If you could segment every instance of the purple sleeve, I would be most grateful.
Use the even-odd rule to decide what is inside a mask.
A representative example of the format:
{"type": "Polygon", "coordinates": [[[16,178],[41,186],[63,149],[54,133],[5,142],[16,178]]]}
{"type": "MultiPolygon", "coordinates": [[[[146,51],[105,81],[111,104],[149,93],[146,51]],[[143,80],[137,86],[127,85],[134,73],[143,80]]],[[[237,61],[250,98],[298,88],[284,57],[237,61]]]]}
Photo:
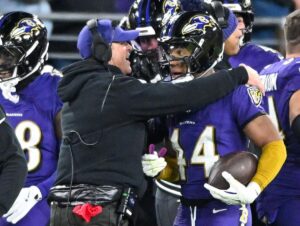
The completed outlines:
{"type": "Polygon", "coordinates": [[[256,117],[260,115],[265,114],[265,112],[262,106],[261,106],[263,99],[262,93],[256,88],[255,87],[245,86],[241,86],[235,90],[233,95],[232,104],[233,108],[232,110],[235,117],[239,126],[243,127],[249,122],[256,117]]]}
{"type": "Polygon", "coordinates": [[[291,92],[294,92],[300,89],[300,75],[298,76],[294,76],[289,78],[289,81],[287,85],[286,89],[291,92]]]}
{"type": "MultiPolygon", "coordinates": [[[[55,88],[55,92],[54,90],[52,94],[53,100],[52,106],[51,108],[53,120],[55,121],[55,118],[59,111],[61,111],[61,109],[63,104],[57,94],[57,89],[59,82],[61,78],[58,76],[52,76],[52,87],[55,88]]],[[[48,196],[49,191],[50,189],[53,185],[55,181],[56,177],[56,171],[54,171],[52,175],[45,180],[38,184],[37,186],[40,190],[43,198],[48,196]]],[[[60,143],[59,141],[56,148],[57,150],[57,155],[58,157],[60,143]]],[[[50,164],[50,162],[47,163],[50,164]]]]}
{"type": "Polygon", "coordinates": [[[57,114],[61,109],[63,104],[58,95],[57,90],[60,79],[61,78],[57,76],[55,80],[55,91],[53,95],[54,99],[52,100],[54,101],[53,106],[53,115],[56,116],[57,114]]]}
{"type": "Polygon", "coordinates": [[[56,170],[51,176],[37,185],[37,186],[41,192],[42,193],[42,197],[45,198],[47,197],[50,189],[53,185],[55,181],[56,177],[56,170]]]}
{"type": "Polygon", "coordinates": [[[229,58],[230,63],[233,68],[237,67],[239,64],[243,63],[250,66],[259,72],[266,66],[270,64],[272,64],[279,61],[283,58],[280,53],[275,50],[262,46],[256,45],[252,43],[248,43],[243,46],[238,54],[229,58]]]}

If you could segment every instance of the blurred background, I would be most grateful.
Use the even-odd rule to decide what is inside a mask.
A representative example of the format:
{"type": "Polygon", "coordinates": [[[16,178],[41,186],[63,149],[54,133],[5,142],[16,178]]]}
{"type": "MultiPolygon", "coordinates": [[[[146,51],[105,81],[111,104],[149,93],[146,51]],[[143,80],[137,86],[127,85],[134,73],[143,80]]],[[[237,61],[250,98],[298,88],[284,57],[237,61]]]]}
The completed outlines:
{"type": "MultiPolygon", "coordinates": [[[[29,12],[38,15],[45,23],[49,32],[48,36],[50,41],[49,59],[51,64],[58,69],[80,58],[79,57],[76,46],[77,35],[86,21],[92,18],[107,18],[117,21],[126,15],[133,0],[0,0],[0,13],[2,14],[11,11],[20,10],[29,12]]],[[[290,12],[300,7],[300,0],[252,0],[253,10],[255,15],[253,33],[252,39],[254,43],[264,45],[279,50],[284,55],[282,43],[282,25],[284,21],[284,17],[290,12]]]]}

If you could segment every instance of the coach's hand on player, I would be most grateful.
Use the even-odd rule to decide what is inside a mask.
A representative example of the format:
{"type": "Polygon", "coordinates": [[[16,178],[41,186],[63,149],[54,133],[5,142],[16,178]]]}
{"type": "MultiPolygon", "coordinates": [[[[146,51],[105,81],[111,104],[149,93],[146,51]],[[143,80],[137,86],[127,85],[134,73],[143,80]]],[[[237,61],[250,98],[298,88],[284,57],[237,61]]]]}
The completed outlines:
{"type": "Polygon", "coordinates": [[[163,156],[166,154],[167,149],[165,148],[161,148],[159,152],[155,151],[155,146],[154,144],[150,144],[149,147],[149,154],[144,154],[142,157],[142,165],[144,174],[150,177],[154,177],[157,175],[166,167],[167,163],[164,158],[163,156]]]}
{"type": "Polygon", "coordinates": [[[248,66],[244,64],[240,64],[239,66],[243,66],[246,70],[248,74],[248,80],[247,84],[249,85],[256,86],[263,94],[263,95],[265,94],[265,90],[263,82],[262,83],[261,78],[258,73],[258,72],[249,66],[248,66]]]}
{"type": "Polygon", "coordinates": [[[225,180],[229,183],[230,187],[226,190],[222,190],[212,186],[206,183],[204,186],[210,193],[213,197],[220,200],[225,203],[229,205],[234,205],[249,204],[253,202],[258,196],[261,192],[261,189],[258,184],[254,182],[250,182],[247,186],[244,185],[238,181],[229,173],[224,171],[222,174],[225,180]]]}
{"type": "Polygon", "coordinates": [[[30,186],[32,187],[22,188],[22,189],[19,194],[13,205],[7,213],[2,216],[5,217],[7,222],[9,222],[13,224],[15,224],[23,218],[34,206],[34,205],[42,199],[42,195],[38,187],[34,186],[30,186]]]}

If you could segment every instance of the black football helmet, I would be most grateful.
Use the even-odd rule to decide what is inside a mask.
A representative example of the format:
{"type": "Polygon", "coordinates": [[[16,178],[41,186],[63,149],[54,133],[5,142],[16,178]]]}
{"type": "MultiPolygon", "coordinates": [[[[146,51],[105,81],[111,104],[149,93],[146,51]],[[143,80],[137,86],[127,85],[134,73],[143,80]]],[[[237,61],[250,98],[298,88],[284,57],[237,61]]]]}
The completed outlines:
{"type": "Polygon", "coordinates": [[[162,31],[160,41],[166,55],[165,59],[168,59],[162,63],[164,66],[166,61],[180,60],[187,64],[189,73],[194,74],[205,74],[205,72],[212,68],[222,59],[223,53],[223,34],[220,27],[214,18],[210,15],[204,14],[195,10],[194,12],[182,12],[171,17],[171,18],[162,31]],[[170,54],[173,49],[178,47],[185,48],[192,54],[188,57],[184,57],[184,59],[175,59],[170,54]]]}
{"type": "Polygon", "coordinates": [[[175,13],[181,11],[181,5],[179,0],[136,0],[132,5],[129,11],[128,18],[128,25],[127,25],[129,29],[140,29],[140,36],[145,36],[154,35],[159,36],[162,26],[164,26],[170,17],[175,13]]]}
{"type": "Polygon", "coordinates": [[[222,0],[224,6],[230,9],[237,15],[239,15],[243,17],[246,29],[245,32],[245,36],[243,40],[245,42],[247,42],[251,40],[252,29],[254,20],[254,13],[253,13],[251,0],[222,0]]]}
{"type": "Polygon", "coordinates": [[[48,46],[47,31],[43,23],[35,16],[29,13],[18,11],[4,14],[0,18],[0,82],[10,82],[14,84],[14,86],[23,80],[41,70],[44,63],[47,57],[48,46]]]}
{"type": "Polygon", "coordinates": [[[123,24],[128,29],[136,29],[140,31],[139,36],[137,39],[135,44],[133,44],[133,50],[130,58],[132,70],[132,76],[138,78],[144,79],[148,82],[156,82],[164,77],[165,72],[160,70],[160,67],[158,63],[158,59],[160,56],[159,49],[152,47],[146,50],[141,48],[140,44],[143,42],[151,42],[150,39],[156,39],[160,34],[162,26],[166,24],[169,18],[175,13],[181,11],[181,5],[179,0],[135,0],[130,9],[128,15],[127,20],[123,20],[123,24]]]}

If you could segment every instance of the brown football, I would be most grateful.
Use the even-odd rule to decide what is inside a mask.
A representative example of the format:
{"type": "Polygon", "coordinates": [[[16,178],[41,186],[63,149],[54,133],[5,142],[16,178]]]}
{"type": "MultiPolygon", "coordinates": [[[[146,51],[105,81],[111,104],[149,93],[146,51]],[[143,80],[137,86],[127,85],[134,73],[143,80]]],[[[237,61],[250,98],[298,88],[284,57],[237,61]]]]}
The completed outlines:
{"type": "Polygon", "coordinates": [[[220,189],[228,189],[229,185],[227,181],[222,177],[222,171],[226,171],[232,175],[236,179],[243,184],[246,185],[248,184],[256,172],[258,162],[257,157],[253,154],[249,152],[245,151],[240,151],[238,152],[230,153],[221,157],[218,161],[216,161],[211,170],[209,176],[208,180],[208,184],[220,189]]]}

